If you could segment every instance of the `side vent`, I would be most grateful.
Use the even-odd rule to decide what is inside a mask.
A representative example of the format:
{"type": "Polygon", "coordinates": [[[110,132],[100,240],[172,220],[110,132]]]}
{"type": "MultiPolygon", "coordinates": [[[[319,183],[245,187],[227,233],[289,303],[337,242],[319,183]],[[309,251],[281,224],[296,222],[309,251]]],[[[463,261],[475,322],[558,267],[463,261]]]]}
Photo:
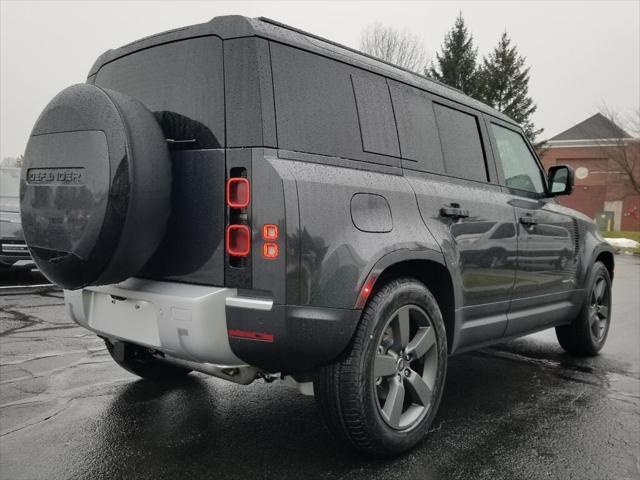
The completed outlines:
{"type": "Polygon", "coordinates": [[[574,251],[574,255],[577,257],[580,251],[580,234],[579,227],[578,223],[576,219],[572,219],[573,227],[573,233],[574,251]]]}

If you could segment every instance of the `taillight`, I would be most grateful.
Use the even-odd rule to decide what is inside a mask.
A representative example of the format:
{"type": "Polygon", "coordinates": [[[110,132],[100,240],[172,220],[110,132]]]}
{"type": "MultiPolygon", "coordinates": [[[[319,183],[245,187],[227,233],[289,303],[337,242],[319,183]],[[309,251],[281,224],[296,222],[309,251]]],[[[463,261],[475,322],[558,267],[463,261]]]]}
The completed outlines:
{"type": "Polygon", "coordinates": [[[251,249],[251,230],[248,224],[248,208],[250,204],[251,196],[251,187],[250,182],[246,175],[246,169],[242,168],[232,168],[230,172],[230,177],[226,182],[226,202],[229,209],[228,222],[225,233],[225,237],[226,251],[229,256],[229,260],[230,266],[237,267],[245,266],[245,262],[243,257],[248,257],[251,249]]]}
{"type": "Polygon", "coordinates": [[[263,239],[267,241],[274,241],[278,239],[279,233],[279,229],[277,225],[273,224],[265,224],[263,227],[263,239]]]}
{"type": "Polygon", "coordinates": [[[227,204],[230,208],[241,209],[246,208],[250,202],[250,183],[248,179],[243,177],[235,177],[227,179],[226,190],[226,198],[227,204]]]}
{"type": "Polygon", "coordinates": [[[279,229],[278,225],[274,224],[264,224],[262,230],[262,236],[265,241],[263,244],[263,257],[267,259],[277,259],[279,255],[279,246],[277,242],[279,235],[279,229]]]}
{"type": "Polygon", "coordinates": [[[251,235],[249,227],[243,224],[233,224],[226,227],[226,248],[227,252],[230,256],[241,257],[245,257],[249,255],[251,243],[251,235]]]}
{"type": "Polygon", "coordinates": [[[274,259],[278,258],[279,254],[279,247],[277,243],[273,243],[269,242],[270,243],[264,243],[263,246],[263,256],[268,259],[274,259]]]}

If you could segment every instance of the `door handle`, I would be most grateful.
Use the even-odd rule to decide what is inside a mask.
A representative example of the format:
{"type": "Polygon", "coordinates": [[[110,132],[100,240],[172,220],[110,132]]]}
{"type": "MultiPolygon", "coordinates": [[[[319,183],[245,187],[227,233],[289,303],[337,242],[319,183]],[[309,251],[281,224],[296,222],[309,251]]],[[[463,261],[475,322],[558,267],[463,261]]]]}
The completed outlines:
{"type": "Polygon", "coordinates": [[[465,218],[469,217],[470,213],[467,209],[460,208],[459,204],[453,202],[450,206],[446,206],[441,208],[440,212],[441,216],[454,218],[456,219],[461,218],[465,218]]]}
{"type": "Polygon", "coordinates": [[[520,223],[526,226],[533,226],[537,225],[537,223],[536,219],[532,216],[523,216],[519,218],[520,223]]]}

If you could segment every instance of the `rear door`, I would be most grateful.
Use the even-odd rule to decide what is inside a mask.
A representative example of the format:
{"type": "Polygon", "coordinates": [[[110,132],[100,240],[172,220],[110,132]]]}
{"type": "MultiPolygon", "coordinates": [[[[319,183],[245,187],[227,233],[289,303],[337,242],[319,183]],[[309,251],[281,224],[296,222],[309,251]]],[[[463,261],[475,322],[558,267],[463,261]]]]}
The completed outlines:
{"type": "Polygon", "coordinates": [[[152,278],[215,285],[224,285],[224,231],[225,213],[224,196],[225,174],[225,106],[222,40],[214,35],[161,44],[125,55],[102,66],[90,81],[99,86],[123,93],[140,101],[154,114],[166,137],[172,160],[172,209],[164,239],[159,248],[139,275],[152,278]]]}
{"type": "Polygon", "coordinates": [[[570,297],[574,288],[576,261],[574,236],[577,232],[573,218],[563,213],[554,200],[546,197],[546,175],[540,163],[520,130],[508,124],[490,118],[488,124],[498,169],[505,192],[510,196],[509,202],[514,206],[518,224],[518,236],[517,271],[512,303],[510,308],[507,335],[522,333],[553,324],[566,315],[572,308],[570,297]]]}
{"type": "Polygon", "coordinates": [[[459,319],[460,330],[454,350],[502,337],[507,324],[507,313],[515,276],[514,258],[517,252],[514,210],[505,194],[497,183],[497,175],[493,161],[484,124],[475,111],[410,87],[390,82],[390,86],[398,128],[405,175],[415,192],[422,217],[441,247],[453,277],[459,309],[456,314],[459,319]]]}

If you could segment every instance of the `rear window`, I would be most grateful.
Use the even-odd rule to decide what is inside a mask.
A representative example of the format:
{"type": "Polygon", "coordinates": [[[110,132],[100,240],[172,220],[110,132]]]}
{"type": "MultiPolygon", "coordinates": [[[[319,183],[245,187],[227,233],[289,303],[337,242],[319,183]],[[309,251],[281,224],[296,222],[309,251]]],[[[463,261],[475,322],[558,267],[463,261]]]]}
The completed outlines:
{"type": "Polygon", "coordinates": [[[203,37],[174,42],[139,51],[120,58],[103,66],[99,71],[95,81],[96,85],[121,92],[139,100],[156,116],[167,138],[175,140],[175,145],[184,148],[224,148],[224,87],[222,61],[222,41],[216,37],[203,37]]]}
{"type": "Polygon", "coordinates": [[[488,180],[485,158],[479,131],[478,121],[476,116],[439,104],[433,103],[434,109],[440,136],[446,173],[455,177],[484,182],[488,180]]]}

